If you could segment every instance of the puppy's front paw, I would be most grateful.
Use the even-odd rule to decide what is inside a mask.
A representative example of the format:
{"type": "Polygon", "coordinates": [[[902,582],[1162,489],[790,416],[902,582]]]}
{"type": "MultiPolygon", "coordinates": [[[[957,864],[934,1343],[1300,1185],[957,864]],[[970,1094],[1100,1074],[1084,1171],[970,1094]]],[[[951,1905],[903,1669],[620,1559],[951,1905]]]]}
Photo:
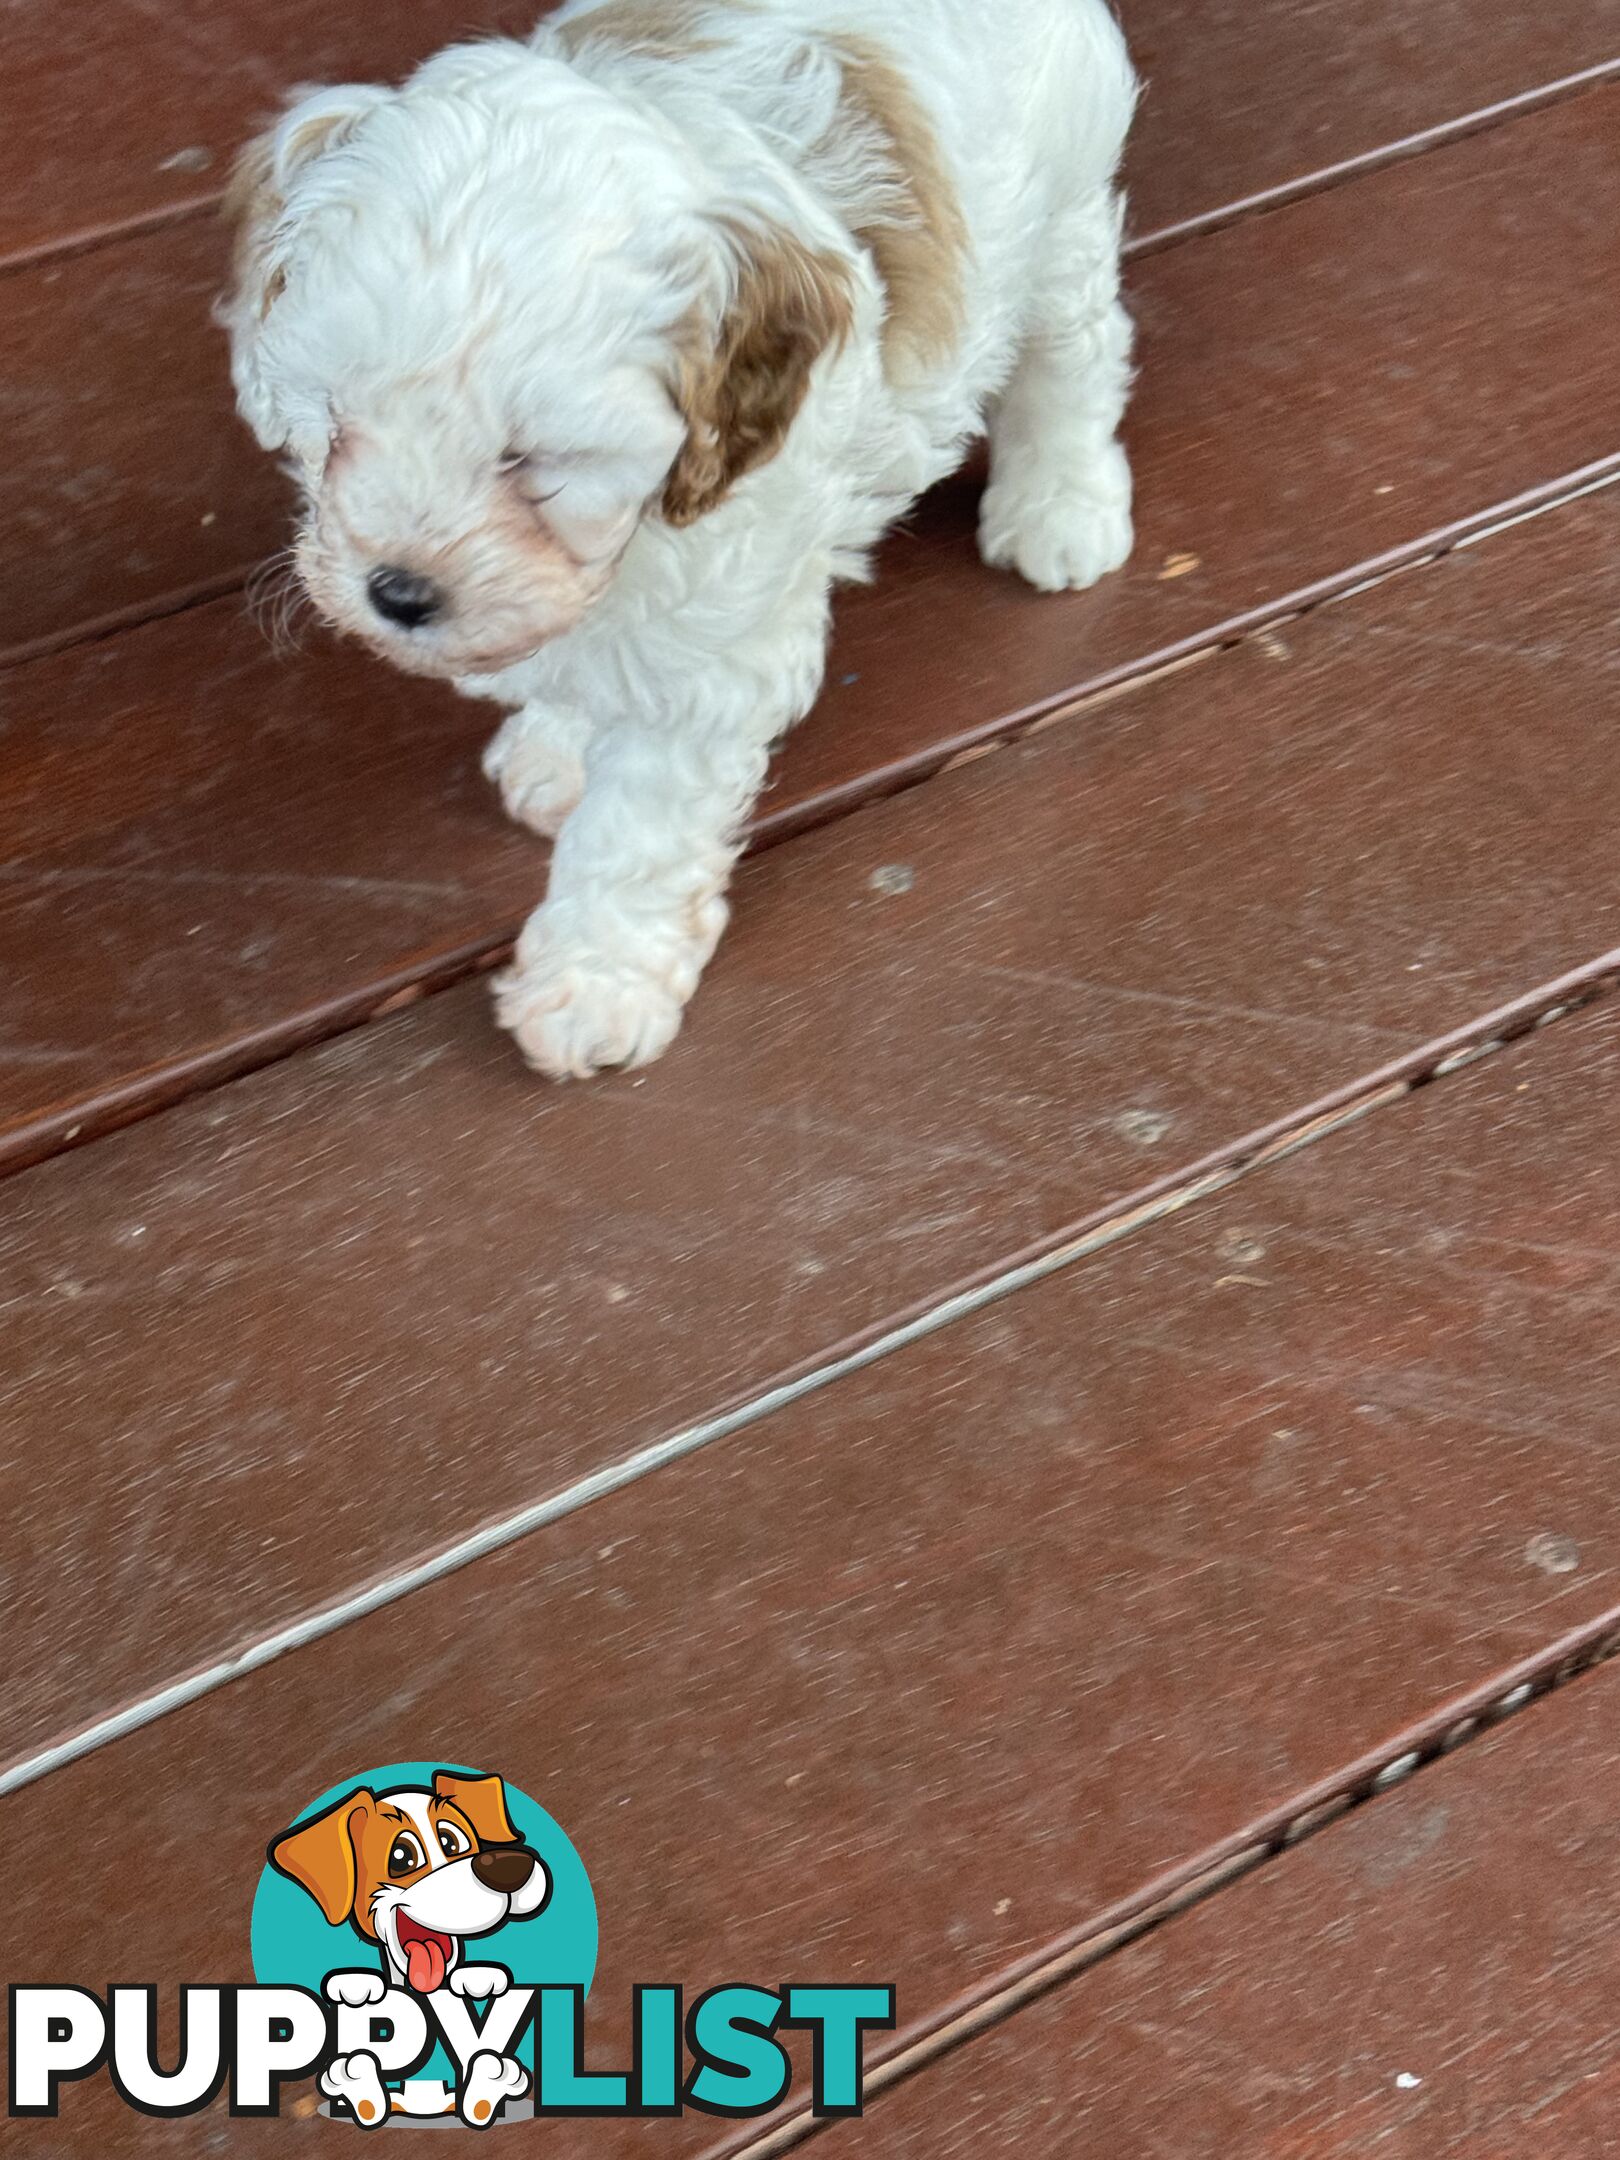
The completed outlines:
{"type": "Polygon", "coordinates": [[[459,1966],[452,1971],[446,1983],[452,1993],[465,1999],[483,2000],[496,1998],[508,1992],[511,1984],[509,1972],[498,1966],[469,1964],[459,1966]]]}
{"type": "Polygon", "coordinates": [[[585,781],[583,745],[573,739],[585,731],[560,718],[555,720],[528,707],[510,717],[487,746],[482,762],[485,775],[498,786],[507,815],[544,837],[553,839],[582,797],[585,781]]]}
{"type": "Polygon", "coordinates": [[[585,1078],[606,1068],[643,1066],[660,1056],[675,1038],[701,963],[659,962],[624,952],[614,954],[546,934],[543,908],[524,932],[512,968],[495,981],[498,1023],[512,1033],[529,1064],[550,1078],[585,1078]]]}
{"type": "Polygon", "coordinates": [[[516,2060],[485,2049],[474,2056],[462,2095],[460,2111],[465,2122],[476,2128],[486,2128],[495,2118],[504,2101],[521,2097],[528,2087],[528,2074],[516,2060]]]}
{"type": "Polygon", "coordinates": [[[336,1971],[327,1975],[322,1989],[329,2000],[354,2009],[381,2002],[388,1991],[388,1985],[383,1975],[378,1971],[363,1970],[359,1971],[336,1971]]]}
{"type": "Polygon", "coordinates": [[[987,565],[1015,570],[1037,589],[1050,592],[1086,588],[1127,561],[1133,542],[1130,472],[1121,446],[1110,443],[1107,453],[1081,475],[1066,481],[1050,473],[1020,472],[991,481],[981,507],[980,550],[987,565]]]}

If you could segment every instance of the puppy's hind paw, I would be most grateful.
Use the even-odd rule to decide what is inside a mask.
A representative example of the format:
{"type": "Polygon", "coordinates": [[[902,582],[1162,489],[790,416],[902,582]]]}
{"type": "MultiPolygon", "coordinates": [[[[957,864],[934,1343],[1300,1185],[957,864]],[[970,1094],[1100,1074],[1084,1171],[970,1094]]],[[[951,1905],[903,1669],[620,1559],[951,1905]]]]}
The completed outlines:
{"type": "Polygon", "coordinates": [[[461,2098],[460,2112],[464,2121],[474,2128],[484,2128],[494,2121],[505,2101],[522,2097],[528,2086],[528,2074],[516,2060],[485,2049],[474,2056],[461,2098]]]}
{"type": "Polygon", "coordinates": [[[320,2088],[329,2098],[346,2103],[356,2122],[364,2129],[378,2129],[389,2117],[389,2103],[382,2084],[378,2059],[367,2050],[335,2060],[319,2078],[320,2088]]]}
{"type": "Polygon", "coordinates": [[[1015,570],[1040,591],[1082,590],[1125,563],[1133,545],[1130,476],[1122,449],[1110,444],[1109,455],[1078,480],[1065,484],[1054,476],[1021,475],[992,481],[984,496],[980,521],[980,554],[991,567],[1015,570]]]}

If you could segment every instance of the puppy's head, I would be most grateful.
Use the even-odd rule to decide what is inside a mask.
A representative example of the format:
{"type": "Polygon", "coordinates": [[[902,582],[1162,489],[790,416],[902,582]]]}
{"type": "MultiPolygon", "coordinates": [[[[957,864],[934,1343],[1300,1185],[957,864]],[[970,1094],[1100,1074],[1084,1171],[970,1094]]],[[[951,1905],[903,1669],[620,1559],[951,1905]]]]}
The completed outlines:
{"type": "Polygon", "coordinates": [[[237,225],[234,283],[223,304],[240,407],[264,446],[286,451],[306,496],[297,564],[321,613],[410,670],[439,676],[497,672],[576,625],[608,588],[644,519],[689,525],[719,505],[741,477],[776,454],[804,399],[817,358],[850,331],[853,292],[844,260],[790,236],[782,222],[727,198],[673,126],[552,59],[500,41],[443,53],[398,92],[363,87],[306,92],[241,158],[228,205],[237,225]]]}
{"type": "Polygon", "coordinates": [[[366,1940],[378,1943],[418,1992],[433,1993],[457,1959],[461,1939],[491,1933],[509,1919],[534,1917],[550,1899],[550,1876],[541,1859],[519,1842],[508,1815],[503,1781],[497,1776],[469,1776],[442,1770],[435,1772],[431,1789],[403,1789],[380,1796],[359,1788],[320,1815],[280,1835],[269,1848],[270,1863],[308,1892],[332,1926],[349,1922],[366,1940]]]}

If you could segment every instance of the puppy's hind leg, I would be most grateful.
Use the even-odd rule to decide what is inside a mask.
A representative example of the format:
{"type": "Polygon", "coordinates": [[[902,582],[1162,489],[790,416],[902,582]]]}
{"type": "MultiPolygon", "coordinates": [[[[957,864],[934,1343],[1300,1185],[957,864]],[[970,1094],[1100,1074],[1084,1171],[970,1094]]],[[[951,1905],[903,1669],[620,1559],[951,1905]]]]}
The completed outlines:
{"type": "Polygon", "coordinates": [[[1117,434],[1130,384],[1131,326],[1118,292],[1122,201],[1111,188],[1092,192],[1054,218],[1050,231],[1045,284],[1036,298],[1025,346],[990,422],[991,477],[981,508],[980,548],[988,564],[1015,569],[1042,591],[1086,587],[1124,562],[1132,546],[1130,470],[1117,434]]]}

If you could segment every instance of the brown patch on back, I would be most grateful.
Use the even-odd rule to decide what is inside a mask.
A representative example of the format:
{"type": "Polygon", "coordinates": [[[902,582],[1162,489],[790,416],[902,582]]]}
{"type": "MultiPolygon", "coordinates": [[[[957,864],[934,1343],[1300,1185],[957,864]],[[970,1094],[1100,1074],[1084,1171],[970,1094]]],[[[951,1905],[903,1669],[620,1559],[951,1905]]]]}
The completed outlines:
{"type": "Polygon", "coordinates": [[[843,344],[853,328],[854,304],[847,264],[774,227],[762,233],[732,225],[729,231],[738,256],[734,299],[715,337],[695,318],[676,339],[675,399],[687,422],[687,439],[665,486],[662,514],[673,525],[687,526],[723,502],[739,479],[776,455],[805,399],[814,367],[824,353],[843,344]]]}
{"type": "MultiPolygon", "coordinates": [[[[826,40],[842,67],[844,122],[873,144],[886,171],[888,202],[874,215],[851,215],[851,231],[870,254],[889,299],[883,336],[888,366],[934,363],[951,352],[961,332],[965,306],[963,272],[969,243],[966,222],[933,126],[897,59],[878,40],[848,32],[826,40]]],[[[553,34],[570,59],[598,43],[648,58],[673,61],[720,49],[714,39],[699,35],[702,24],[725,15],[757,13],[753,0],[603,0],[603,5],[557,26],[553,34]]]]}
{"type": "Polygon", "coordinates": [[[697,23],[706,15],[714,13],[723,0],[604,0],[604,4],[587,14],[558,25],[554,34],[570,58],[589,45],[601,43],[650,57],[676,59],[692,52],[714,50],[712,43],[697,36],[697,23]]]}
{"type": "Polygon", "coordinates": [[[961,333],[965,304],[963,276],[969,242],[965,217],[943,160],[934,127],[895,60],[874,40],[847,34],[833,41],[844,66],[844,103],[855,123],[881,140],[903,203],[903,214],[854,224],[855,235],[869,250],[889,299],[883,339],[886,361],[928,362],[949,354],[961,333]]]}

